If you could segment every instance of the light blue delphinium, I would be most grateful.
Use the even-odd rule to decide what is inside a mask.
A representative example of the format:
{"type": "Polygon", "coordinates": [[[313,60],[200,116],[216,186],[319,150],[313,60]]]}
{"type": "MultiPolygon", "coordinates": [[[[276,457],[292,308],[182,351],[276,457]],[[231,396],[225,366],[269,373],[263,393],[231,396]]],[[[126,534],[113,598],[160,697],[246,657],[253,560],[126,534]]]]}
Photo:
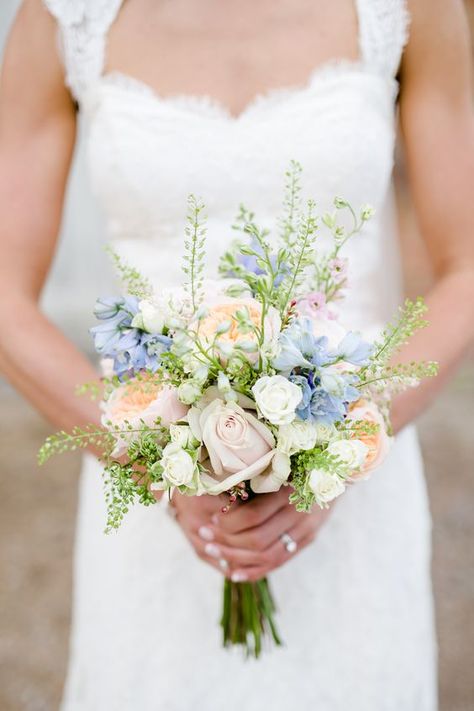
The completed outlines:
{"type": "Polygon", "coordinates": [[[280,350],[279,354],[272,362],[273,367],[283,374],[289,375],[295,368],[302,368],[312,370],[331,363],[337,358],[328,349],[329,343],[326,336],[317,337],[313,335],[311,319],[295,319],[279,336],[278,343],[280,350]]]}
{"type": "Polygon", "coordinates": [[[356,366],[362,366],[367,365],[374,349],[373,345],[363,340],[361,334],[354,332],[348,332],[339,344],[333,354],[337,359],[341,359],[356,366]]]}
{"type": "Polygon", "coordinates": [[[126,374],[145,369],[155,371],[160,367],[162,353],[169,350],[171,345],[171,338],[161,335],[150,334],[140,329],[132,327],[132,321],[139,310],[137,297],[132,296],[116,297],[102,298],[97,301],[94,311],[95,315],[102,323],[90,329],[96,350],[101,356],[114,359],[114,372],[120,378],[126,374]]]}

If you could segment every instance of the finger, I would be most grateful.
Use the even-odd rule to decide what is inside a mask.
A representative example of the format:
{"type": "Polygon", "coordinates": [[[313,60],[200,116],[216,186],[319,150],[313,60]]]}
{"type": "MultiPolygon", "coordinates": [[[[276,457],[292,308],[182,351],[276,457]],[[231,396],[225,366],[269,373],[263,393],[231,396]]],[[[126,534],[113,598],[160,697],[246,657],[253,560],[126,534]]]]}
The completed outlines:
{"type": "Polygon", "coordinates": [[[289,504],[282,508],[270,518],[255,527],[237,533],[227,534],[221,530],[215,530],[215,536],[216,540],[232,547],[257,551],[263,551],[277,541],[282,534],[295,526],[303,515],[297,511],[289,504]]]}
{"type": "Polygon", "coordinates": [[[277,556],[266,565],[262,566],[252,566],[240,568],[233,569],[228,577],[235,582],[244,582],[248,581],[253,582],[257,581],[267,576],[273,571],[286,563],[295,556],[298,552],[302,550],[314,541],[314,535],[310,534],[298,542],[298,548],[296,552],[290,553],[283,548],[284,552],[280,552],[277,556]]]}
{"type": "Polygon", "coordinates": [[[231,568],[254,566],[261,566],[267,564],[268,562],[264,555],[258,552],[229,547],[211,542],[204,542],[198,536],[191,534],[190,539],[198,555],[209,562],[211,561],[215,564],[222,560],[226,560],[231,568]]]}
{"type": "Polygon", "coordinates": [[[215,514],[212,519],[213,523],[227,533],[236,533],[259,525],[275,514],[280,509],[287,505],[288,501],[288,492],[281,491],[270,494],[261,494],[251,501],[232,507],[228,513],[222,514],[215,514]]]}

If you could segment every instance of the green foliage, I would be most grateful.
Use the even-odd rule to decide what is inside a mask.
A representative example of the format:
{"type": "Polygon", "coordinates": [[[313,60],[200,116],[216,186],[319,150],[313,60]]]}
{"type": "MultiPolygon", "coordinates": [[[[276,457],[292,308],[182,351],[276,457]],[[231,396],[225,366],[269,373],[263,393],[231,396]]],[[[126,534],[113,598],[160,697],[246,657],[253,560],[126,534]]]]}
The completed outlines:
{"type": "Polygon", "coordinates": [[[93,382],[83,384],[76,387],[75,394],[78,396],[84,396],[88,395],[92,401],[97,400],[101,393],[102,388],[100,382],[96,381],[91,381],[93,382]]]}
{"type": "Polygon", "coordinates": [[[67,451],[74,451],[78,449],[83,449],[92,446],[107,453],[113,448],[115,439],[112,434],[100,427],[90,424],[83,427],[74,427],[70,433],[61,431],[48,437],[38,453],[38,461],[39,465],[43,465],[54,455],[63,453],[67,451]]]}
{"type": "Polygon", "coordinates": [[[371,358],[371,363],[378,366],[388,363],[392,358],[409,340],[417,331],[426,327],[428,323],[423,317],[427,310],[423,297],[419,297],[414,301],[406,299],[404,306],[399,308],[398,317],[385,328],[383,332],[380,340],[375,343],[374,352],[371,358]]]}
{"type": "Polygon", "coordinates": [[[114,249],[111,245],[107,245],[106,250],[112,259],[113,263],[121,281],[125,287],[128,294],[135,296],[140,299],[147,300],[153,298],[153,289],[149,280],[145,277],[136,269],[127,264],[114,249]]]}
{"type": "Polygon", "coordinates": [[[310,474],[313,469],[318,469],[327,471],[334,475],[340,476],[342,480],[346,478],[346,468],[338,457],[330,454],[327,450],[321,447],[317,447],[311,450],[300,452],[292,457],[292,470],[291,485],[294,491],[290,496],[289,500],[299,512],[309,513],[315,503],[315,496],[309,485],[309,480],[310,474]]]}
{"type": "Polygon", "coordinates": [[[357,387],[362,391],[389,391],[393,393],[402,390],[411,385],[415,385],[423,378],[436,376],[438,371],[438,363],[429,361],[427,362],[422,361],[420,362],[413,361],[409,363],[402,363],[393,365],[383,364],[380,367],[375,364],[366,368],[357,387]]]}
{"type": "Polygon", "coordinates": [[[289,168],[285,173],[285,186],[283,204],[283,216],[279,219],[280,229],[280,238],[283,245],[290,249],[292,248],[294,238],[297,232],[297,223],[301,208],[301,181],[302,167],[299,162],[292,160],[289,168]]]}
{"type": "Polygon", "coordinates": [[[203,212],[205,206],[194,197],[196,196],[190,195],[188,199],[188,204],[187,225],[185,229],[185,253],[183,259],[183,271],[186,277],[185,288],[190,296],[194,313],[203,299],[203,293],[202,289],[204,269],[205,247],[206,223],[203,212]]]}

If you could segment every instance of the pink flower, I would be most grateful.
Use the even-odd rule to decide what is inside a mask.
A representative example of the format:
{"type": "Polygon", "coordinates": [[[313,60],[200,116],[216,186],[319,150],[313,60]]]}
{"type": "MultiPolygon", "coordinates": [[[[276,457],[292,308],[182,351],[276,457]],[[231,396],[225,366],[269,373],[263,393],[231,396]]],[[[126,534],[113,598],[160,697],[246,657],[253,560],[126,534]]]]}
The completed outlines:
{"type": "MultiPolygon", "coordinates": [[[[188,408],[178,400],[176,388],[166,385],[161,385],[145,379],[128,382],[116,388],[108,399],[102,406],[103,413],[102,424],[113,433],[115,427],[123,427],[125,431],[129,425],[133,430],[139,430],[143,423],[152,428],[157,419],[161,417],[161,424],[167,427],[181,419],[187,414],[188,408]]],[[[124,454],[136,434],[135,432],[124,432],[117,435],[117,442],[112,456],[118,457],[124,454]]]]}
{"type": "Polygon", "coordinates": [[[307,317],[312,319],[317,316],[326,315],[327,312],[326,299],[325,295],[321,292],[311,292],[306,295],[297,302],[295,309],[298,315],[298,316],[307,317]]]}

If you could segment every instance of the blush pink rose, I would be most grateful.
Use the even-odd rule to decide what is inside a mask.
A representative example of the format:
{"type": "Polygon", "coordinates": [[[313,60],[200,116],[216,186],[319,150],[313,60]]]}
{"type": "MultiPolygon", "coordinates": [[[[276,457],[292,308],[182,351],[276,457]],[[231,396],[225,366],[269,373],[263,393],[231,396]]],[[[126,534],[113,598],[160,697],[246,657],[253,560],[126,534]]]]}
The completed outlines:
{"type": "MultiPolygon", "coordinates": [[[[161,418],[161,424],[167,427],[185,417],[189,408],[178,400],[176,388],[149,382],[145,379],[130,382],[119,386],[102,406],[102,424],[108,429],[113,431],[114,427],[130,426],[134,429],[139,429],[143,423],[152,427],[158,418],[161,418]]],[[[134,434],[124,432],[118,437],[113,456],[118,457],[125,453],[134,434]]]]}
{"type": "Polygon", "coordinates": [[[388,452],[391,445],[392,439],[387,432],[384,419],[377,406],[373,403],[369,401],[361,399],[352,408],[348,414],[347,421],[354,421],[361,420],[378,425],[378,430],[373,434],[367,434],[358,432],[354,434],[355,439],[362,441],[368,447],[368,451],[365,462],[361,470],[352,474],[350,479],[354,480],[368,478],[368,475],[383,462],[388,452]]]}
{"type": "Polygon", "coordinates": [[[188,414],[188,421],[194,436],[203,443],[208,457],[204,462],[204,466],[209,468],[209,473],[201,473],[201,482],[206,492],[212,494],[219,494],[244,481],[251,480],[267,470],[275,454],[275,441],[270,429],[249,412],[234,402],[225,403],[222,399],[217,398],[203,408],[193,407],[188,414]]]}

